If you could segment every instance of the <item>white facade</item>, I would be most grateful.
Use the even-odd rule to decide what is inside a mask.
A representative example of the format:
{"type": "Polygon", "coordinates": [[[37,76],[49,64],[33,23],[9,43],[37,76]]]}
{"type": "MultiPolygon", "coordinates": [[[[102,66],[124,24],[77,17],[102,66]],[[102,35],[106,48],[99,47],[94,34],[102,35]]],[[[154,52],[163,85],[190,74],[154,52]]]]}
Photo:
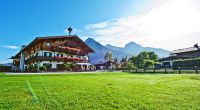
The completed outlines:
{"type": "Polygon", "coordinates": [[[64,62],[52,61],[43,61],[36,64],[39,66],[44,66],[44,64],[52,64],[52,69],[56,69],[57,68],[57,64],[64,64],[64,62]]]}
{"type": "Polygon", "coordinates": [[[63,54],[63,57],[74,58],[80,58],[82,60],[88,60],[88,56],[81,56],[69,54],[64,53],[60,52],[44,51],[40,50],[34,53],[29,56],[25,57],[25,60],[29,59],[32,55],[32,58],[34,55],[35,57],[37,53],[38,56],[44,56],[44,54],[45,52],[50,53],[52,53],[52,57],[57,56],[59,53],[59,55],[63,54]]]}
{"type": "MultiPolygon", "coordinates": [[[[62,57],[61,56],[62,53],[63,57],[72,58],[80,58],[82,60],[88,60],[88,56],[83,56],[68,54],[60,52],[44,51],[40,50],[36,52],[26,57],[25,56],[25,60],[27,60],[32,57],[37,56],[42,56],[46,57],[43,55],[46,53],[44,52],[49,53],[51,53],[51,56],[50,56],[47,54],[46,58],[47,57],[55,57],[53,56],[57,57],[56,56],[62,57]]],[[[36,62],[30,64],[33,66],[35,65],[40,66],[44,66],[44,64],[51,64],[51,69],[57,69],[57,64],[63,64],[66,62],[60,61],[40,61],[36,62]]],[[[23,64],[24,68],[26,68],[29,66],[24,64],[24,66],[23,64]]]]}
{"type": "Polygon", "coordinates": [[[24,71],[25,66],[24,61],[25,63],[25,56],[23,52],[21,52],[20,59],[20,64],[19,69],[20,71],[24,71]]]}

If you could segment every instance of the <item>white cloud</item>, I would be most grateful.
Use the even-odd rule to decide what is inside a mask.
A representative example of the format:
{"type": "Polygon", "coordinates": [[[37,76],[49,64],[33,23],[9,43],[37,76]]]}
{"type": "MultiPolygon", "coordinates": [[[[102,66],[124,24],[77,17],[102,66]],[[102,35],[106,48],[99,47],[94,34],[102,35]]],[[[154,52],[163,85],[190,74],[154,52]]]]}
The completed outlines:
{"type": "Polygon", "coordinates": [[[195,43],[200,42],[200,8],[197,6],[200,6],[200,2],[197,0],[170,0],[163,2],[159,2],[162,0],[158,0],[149,7],[141,14],[136,16],[123,17],[116,19],[101,22],[87,25],[81,32],[77,32],[84,36],[94,37],[95,39],[103,44],[109,43],[118,46],[123,46],[127,43],[131,41],[136,42],[145,46],[156,47],[162,48],[170,50],[182,48],[191,46],[195,43]]]}
{"type": "Polygon", "coordinates": [[[88,30],[101,29],[107,27],[109,23],[108,21],[103,21],[105,22],[102,22],[94,24],[87,25],[84,27],[87,31],[88,30]]]}
{"type": "Polygon", "coordinates": [[[12,45],[4,45],[0,47],[11,49],[18,49],[19,47],[12,45]]]}

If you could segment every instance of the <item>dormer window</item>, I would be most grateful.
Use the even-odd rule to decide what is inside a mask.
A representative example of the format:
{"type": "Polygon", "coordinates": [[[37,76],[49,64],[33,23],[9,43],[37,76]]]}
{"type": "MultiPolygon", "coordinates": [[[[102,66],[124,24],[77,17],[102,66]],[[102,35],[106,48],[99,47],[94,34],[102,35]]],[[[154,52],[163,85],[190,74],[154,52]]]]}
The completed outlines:
{"type": "Polygon", "coordinates": [[[48,41],[47,46],[50,47],[51,45],[50,41],[49,43],[48,41]]]}

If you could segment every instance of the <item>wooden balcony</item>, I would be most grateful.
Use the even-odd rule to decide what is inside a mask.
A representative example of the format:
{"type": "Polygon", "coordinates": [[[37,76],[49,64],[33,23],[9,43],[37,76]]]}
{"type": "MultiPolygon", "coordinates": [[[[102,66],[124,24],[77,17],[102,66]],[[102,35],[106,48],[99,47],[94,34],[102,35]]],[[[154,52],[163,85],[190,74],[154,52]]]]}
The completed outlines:
{"type": "Polygon", "coordinates": [[[53,50],[58,52],[62,52],[66,53],[71,54],[79,55],[80,51],[81,50],[74,48],[64,47],[58,48],[59,47],[53,49],[53,50]]]}
{"type": "Polygon", "coordinates": [[[33,62],[42,61],[57,61],[60,62],[58,61],[67,62],[79,62],[86,63],[89,61],[78,58],[74,58],[62,57],[47,57],[39,56],[35,56],[33,57],[32,57],[26,60],[25,63],[26,64],[35,63],[33,62]]]}

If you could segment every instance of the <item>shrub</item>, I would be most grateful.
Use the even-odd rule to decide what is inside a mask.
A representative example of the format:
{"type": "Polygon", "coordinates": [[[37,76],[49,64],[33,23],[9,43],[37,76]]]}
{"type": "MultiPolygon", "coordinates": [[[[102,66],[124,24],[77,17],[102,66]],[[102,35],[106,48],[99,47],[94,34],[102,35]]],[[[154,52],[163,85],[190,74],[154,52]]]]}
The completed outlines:
{"type": "Polygon", "coordinates": [[[65,69],[69,71],[73,71],[74,67],[75,67],[75,63],[67,63],[65,64],[64,65],[64,69],[65,69]]]}
{"type": "Polygon", "coordinates": [[[36,65],[31,65],[28,67],[28,71],[31,72],[37,72],[38,70],[38,66],[36,65]]]}
{"type": "Polygon", "coordinates": [[[40,66],[39,69],[41,71],[45,71],[47,68],[44,66],[40,66]]]}

